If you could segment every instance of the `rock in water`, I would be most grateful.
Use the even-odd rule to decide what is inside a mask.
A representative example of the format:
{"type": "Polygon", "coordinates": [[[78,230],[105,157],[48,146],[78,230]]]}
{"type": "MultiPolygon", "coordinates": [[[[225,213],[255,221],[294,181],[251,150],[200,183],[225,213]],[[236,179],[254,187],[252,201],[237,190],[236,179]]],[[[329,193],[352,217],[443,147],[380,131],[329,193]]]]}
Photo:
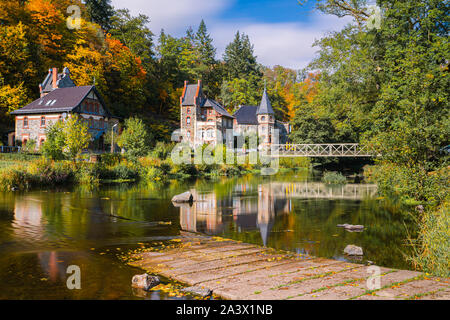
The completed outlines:
{"type": "Polygon", "coordinates": [[[342,227],[349,231],[363,231],[364,227],[363,225],[359,225],[343,224],[338,224],[337,227],[342,227]]]}
{"type": "Polygon", "coordinates": [[[181,290],[182,292],[189,293],[201,296],[202,297],[207,297],[212,295],[212,290],[198,286],[190,286],[192,287],[187,287],[181,290]]]}
{"type": "Polygon", "coordinates": [[[159,284],[160,282],[159,278],[156,276],[151,276],[146,273],[145,274],[133,276],[132,281],[132,287],[137,288],[143,289],[147,291],[151,288],[159,284]]]}
{"type": "Polygon", "coordinates": [[[345,253],[351,256],[362,256],[363,254],[363,249],[360,247],[353,245],[347,245],[344,250],[344,254],[345,253]]]}
{"type": "Polygon", "coordinates": [[[181,194],[177,195],[176,195],[172,198],[172,202],[181,203],[192,202],[193,200],[193,196],[190,191],[188,191],[181,194]]]}

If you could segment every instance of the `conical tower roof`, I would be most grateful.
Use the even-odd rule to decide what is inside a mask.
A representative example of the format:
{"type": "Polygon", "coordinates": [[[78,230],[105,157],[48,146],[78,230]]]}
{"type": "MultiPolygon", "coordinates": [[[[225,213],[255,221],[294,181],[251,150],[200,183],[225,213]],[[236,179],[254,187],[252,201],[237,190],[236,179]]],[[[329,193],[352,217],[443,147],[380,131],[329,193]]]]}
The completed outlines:
{"type": "Polygon", "coordinates": [[[274,114],[270,101],[268,97],[266,88],[265,86],[261,102],[259,108],[258,106],[257,114],[274,114]]]}

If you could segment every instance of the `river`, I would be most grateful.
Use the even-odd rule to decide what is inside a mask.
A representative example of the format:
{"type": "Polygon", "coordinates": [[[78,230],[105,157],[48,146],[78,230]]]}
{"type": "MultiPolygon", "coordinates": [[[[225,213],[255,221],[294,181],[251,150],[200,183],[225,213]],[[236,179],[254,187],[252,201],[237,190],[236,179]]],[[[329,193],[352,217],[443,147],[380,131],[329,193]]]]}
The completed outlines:
{"type": "MultiPolygon", "coordinates": [[[[416,233],[414,220],[404,208],[387,199],[379,199],[375,185],[365,184],[348,184],[344,186],[326,186],[306,171],[269,177],[253,175],[230,179],[186,181],[174,181],[166,185],[156,184],[107,185],[94,190],[80,187],[64,190],[0,193],[0,299],[142,299],[134,295],[130,285],[132,276],[142,271],[123,264],[117,256],[126,251],[148,243],[163,242],[183,230],[231,238],[251,243],[323,257],[355,262],[342,253],[346,245],[353,244],[363,247],[364,256],[359,262],[371,261],[381,266],[408,269],[412,269],[405,257],[411,252],[406,239],[416,233]],[[75,264],[81,269],[81,289],[69,290],[66,285],[67,267],[75,264]],[[170,200],[174,195],[191,189],[197,201],[190,205],[173,206],[170,200]],[[366,225],[364,232],[349,232],[335,225],[345,223],[366,225]]],[[[147,299],[174,299],[161,291],[153,291],[147,299]]]]}

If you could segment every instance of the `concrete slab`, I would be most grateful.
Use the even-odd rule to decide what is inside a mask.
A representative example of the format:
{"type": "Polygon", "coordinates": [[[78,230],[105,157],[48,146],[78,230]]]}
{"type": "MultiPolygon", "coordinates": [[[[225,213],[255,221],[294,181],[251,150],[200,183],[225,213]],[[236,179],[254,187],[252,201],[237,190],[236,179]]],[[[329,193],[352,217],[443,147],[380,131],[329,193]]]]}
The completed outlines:
{"type": "Polygon", "coordinates": [[[416,298],[425,299],[449,299],[450,289],[449,279],[424,278],[421,272],[381,268],[381,289],[367,295],[367,279],[371,274],[366,266],[352,263],[285,252],[277,252],[271,249],[222,238],[204,236],[183,232],[177,241],[159,252],[146,252],[139,254],[140,260],[129,262],[130,265],[137,266],[153,273],[157,273],[190,285],[198,285],[213,290],[215,294],[225,299],[252,300],[293,299],[297,300],[314,299],[338,300],[349,299],[395,299],[416,298]],[[422,275],[421,279],[415,278],[422,275]]]}

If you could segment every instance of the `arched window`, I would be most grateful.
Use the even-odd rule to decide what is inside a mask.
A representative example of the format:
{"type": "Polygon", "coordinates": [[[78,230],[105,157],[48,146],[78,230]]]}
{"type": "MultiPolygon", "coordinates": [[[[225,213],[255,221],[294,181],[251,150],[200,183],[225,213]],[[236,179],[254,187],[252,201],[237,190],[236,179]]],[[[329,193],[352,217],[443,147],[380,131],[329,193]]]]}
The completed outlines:
{"type": "Polygon", "coordinates": [[[190,125],[190,121],[191,121],[190,117],[187,117],[186,120],[186,124],[189,125],[190,125]]]}
{"type": "Polygon", "coordinates": [[[262,116],[261,119],[261,121],[265,121],[265,116],[262,116]]]}
{"type": "Polygon", "coordinates": [[[190,114],[191,110],[190,108],[187,108],[187,114],[190,114]]]}
{"type": "Polygon", "coordinates": [[[28,117],[24,117],[23,122],[23,127],[28,127],[28,117]]]}

